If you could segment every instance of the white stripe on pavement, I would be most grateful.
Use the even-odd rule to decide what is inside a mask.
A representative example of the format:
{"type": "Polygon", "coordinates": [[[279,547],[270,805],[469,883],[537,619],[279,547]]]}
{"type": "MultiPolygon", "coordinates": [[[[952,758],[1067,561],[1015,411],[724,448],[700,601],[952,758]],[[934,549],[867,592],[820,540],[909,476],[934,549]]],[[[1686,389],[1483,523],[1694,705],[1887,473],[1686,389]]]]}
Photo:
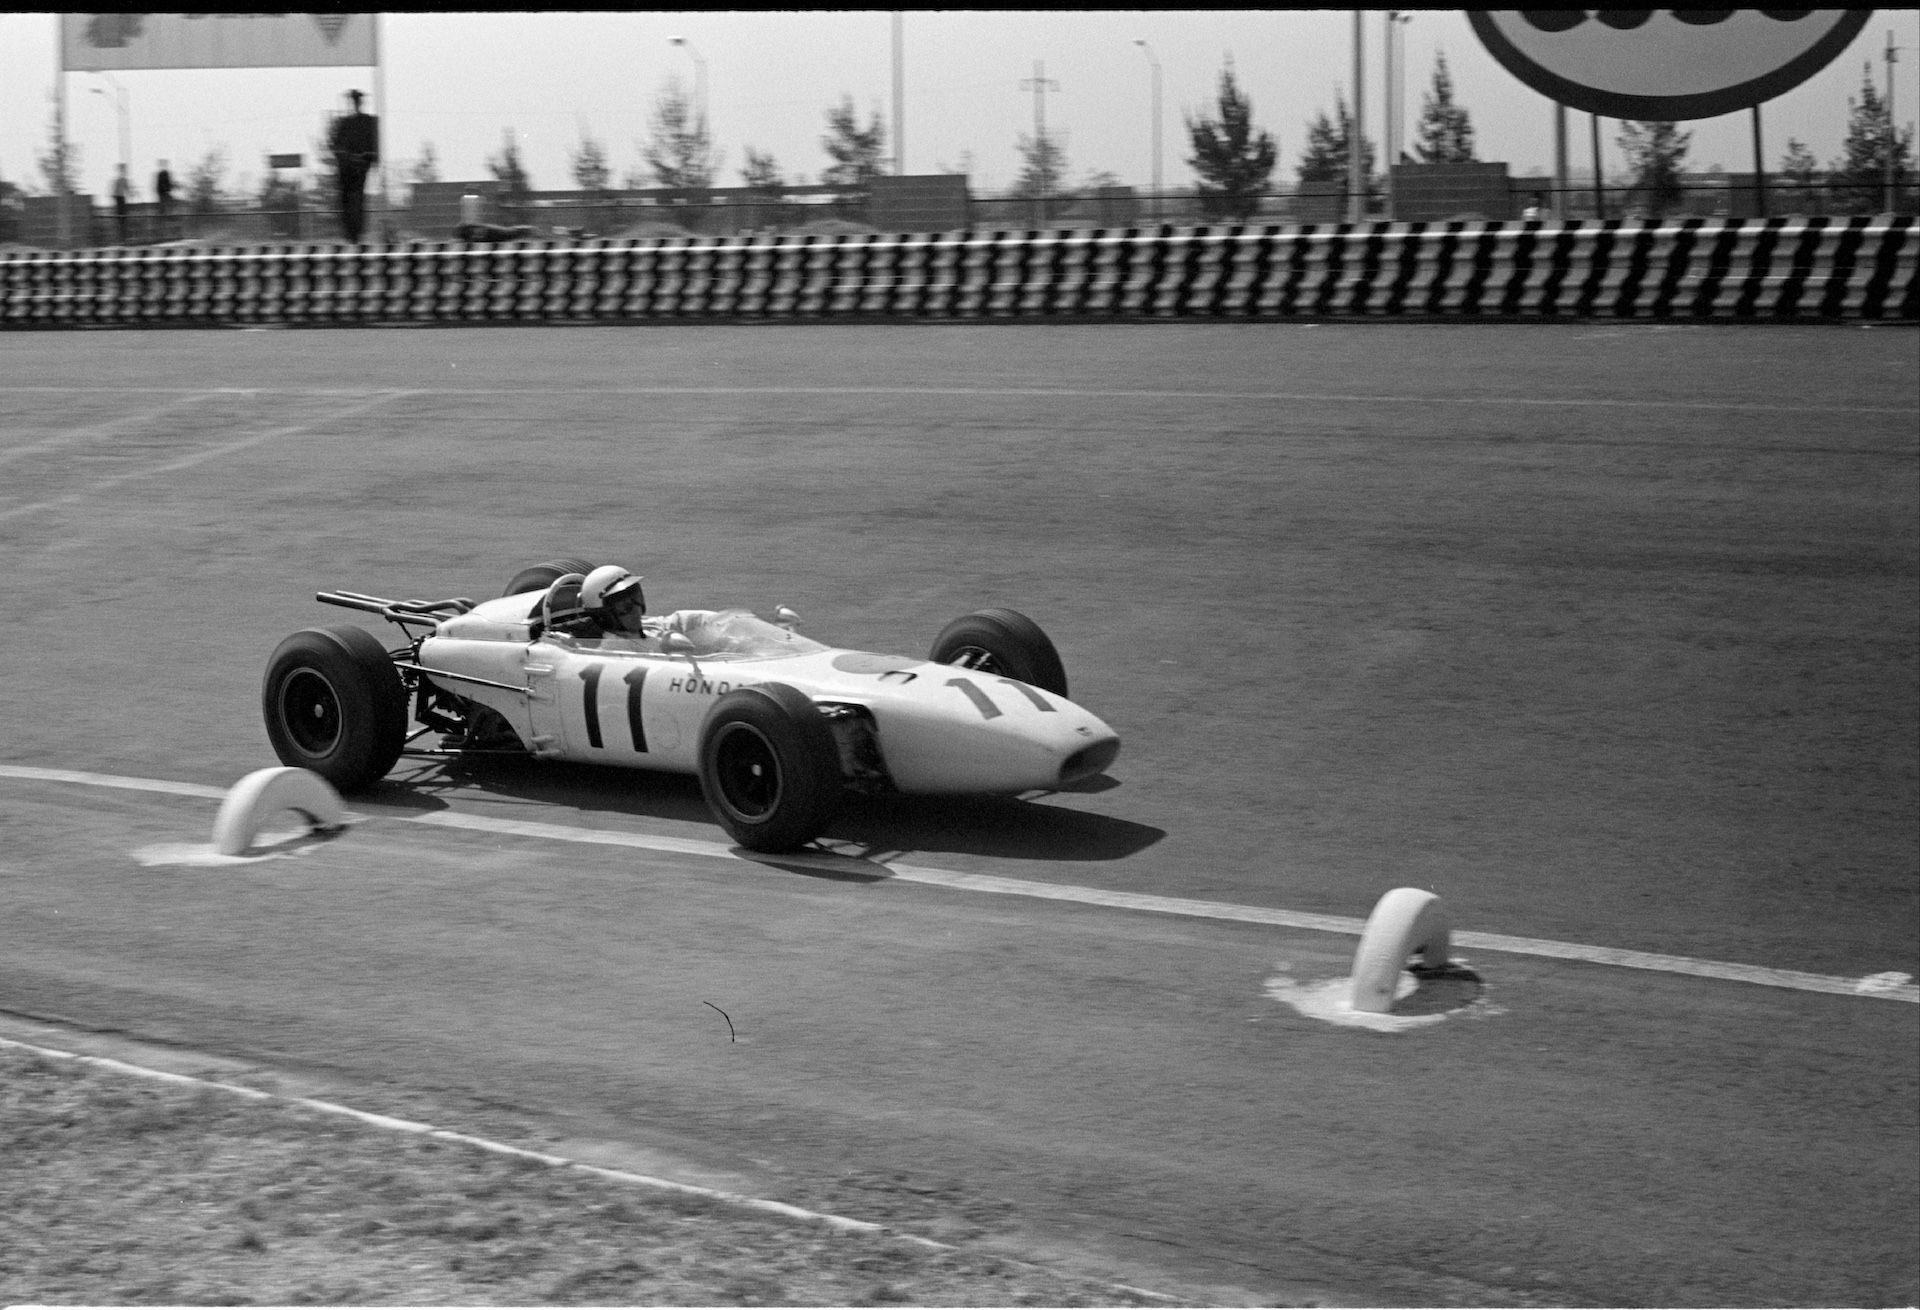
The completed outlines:
{"type": "MultiPolygon", "coordinates": [[[[823,852],[805,852],[777,856],[753,854],[719,842],[459,813],[449,810],[418,812],[382,806],[363,806],[381,817],[496,835],[613,846],[855,874],[964,891],[1062,901],[1177,916],[1215,919],[1358,936],[1366,926],[1363,919],[1100,889],[865,860],[823,852]]],[[[1451,940],[1460,947],[1694,976],[1796,990],[1920,1003],[1920,987],[1903,975],[1877,974],[1858,979],[1572,943],[1477,932],[1455,932],[1451,940]]],[[[223,789],[183,783],[26,766],[0,765],[0,777],[112,787],[222,799],[223,789]]]]}
{"type": "Polygon", "coordinates": [[[48,1058],[74,1061],[117,1072],[177,1084],[215,1089],[257,1100],[275,1100],[332,1115],[348,1117],[377,1128],[423,1135],[471,1146],[490,1152],[535,1161],[554,1167],[570,1168],[619,1181],[709,1198],[723,1203],[822,1224],[843,1232],[892,1238],[940,1250],[955,1249],[931,1239],[896,1232],[881,1225],[758,1198],[590,1164],[436,1127],[429,1124],[384,1116],[335,1103],[301,1097],[281,1097],[256,1089],[148,1068],[105,1057],[89,1056],[0,1037],[0,1047],[27,1051],[48,1058]]]}

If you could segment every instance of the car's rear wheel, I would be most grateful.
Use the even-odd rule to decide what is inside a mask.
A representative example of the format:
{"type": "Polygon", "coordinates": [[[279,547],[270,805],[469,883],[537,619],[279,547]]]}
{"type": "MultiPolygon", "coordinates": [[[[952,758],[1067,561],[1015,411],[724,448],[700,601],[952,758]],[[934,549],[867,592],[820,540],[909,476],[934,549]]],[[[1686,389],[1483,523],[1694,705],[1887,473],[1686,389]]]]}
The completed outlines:
{"type": "Polygon", "coordinates": [[[1068,695],[1064,666],[1051,640],[1040,627],[1024,615],[1008,609],[987,609],[968,614],[948,624],[935,639],[929,657],[932,662],[972,669],[1021,681],[1063,697],[1068,695]]]}
{"type": "Polygon", "coordinates": [[[592,572],[596,566],[592,563],[577,559],[563,558],[528,567],[515,575],[501,595],[509,596],[535,591],[544,591],[562,576],[573,573],[587,574],[592,572]]]}
{"type": "Polygon", "coordinates": [[[762,852],[787,852],[816,838],[831,820],[842,794],[839,755],[828,723],[804,694],[786,684],[766,683],[722,695],[709,712],[702,729],[699,752],[699,776],[706,799],[717,820],[741,847],[762,852]]]}
{"type": "Polygon", "coordinates": [[[354,625],[338,625],[294,633],[281,643],[272,656],[263,685],[262,702],[267,733],[281,763],[318,773],[342,793],[360,790],[382,779],[398,759],[405,737],[408,718],[407,692],[392,660],[374,635],[354,625]]]}

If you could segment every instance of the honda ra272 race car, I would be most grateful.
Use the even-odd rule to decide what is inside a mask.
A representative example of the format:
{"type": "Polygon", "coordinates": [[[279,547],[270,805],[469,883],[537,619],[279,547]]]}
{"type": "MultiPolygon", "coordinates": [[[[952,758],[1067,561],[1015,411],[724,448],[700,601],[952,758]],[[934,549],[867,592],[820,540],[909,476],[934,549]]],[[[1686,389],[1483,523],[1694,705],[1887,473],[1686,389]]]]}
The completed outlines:
{"type": "Polygon", "coordinates": [[[774,624],[741,609],[679,612],[668,622],[648,616],[645,635],[575,636],[544,624],[542,605],[550,585],[593,567],[577,560],[557,560],[521,571],[498,599],[394,600],[345,591],[318,593],[316,600],[378,615],[400,627],[408,640],[391,651],[364,627],[341,625],[297,631],[275,649],[263,683],[266,731],[281,762],[317,772],[344,793],[365,789],[383,778],[402,755],[454,758],[512,755],[696,774],[717,821],[744,848],[775,853],[805,845],[826,829],[844,789],[903,794],[1013,793],[1054,789],[1100,773],[1117,757],[1120,739],[1101,719],[1067,699],[1065,670],[1051,641],[1033,621],[1009,609],[978,610],[945,626],[925,659],[830,647],[794,631],[797,616],[782,607],[774,624]]]}

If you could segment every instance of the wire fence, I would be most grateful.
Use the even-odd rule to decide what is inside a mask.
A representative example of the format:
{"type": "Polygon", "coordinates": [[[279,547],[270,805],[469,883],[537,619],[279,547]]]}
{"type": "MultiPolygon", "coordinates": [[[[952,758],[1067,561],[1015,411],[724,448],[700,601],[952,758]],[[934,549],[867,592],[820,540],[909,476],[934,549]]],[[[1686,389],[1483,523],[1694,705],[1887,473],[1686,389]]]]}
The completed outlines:
{"type": "MultiPolygon", "coordinates": [[[[659,197],[651,194],[612,192],[584,199],[577,193],[487,198],[485,239],[620,238],[879,231],[1110,229],[1159,225],[1340,223],[1350,219],[1348,197],[1336,187],[1269,190],[1230,210],[1188,189],[1161,193],[1112,186],[1092,192],[1041,197],[968,197],[940,213],[908,221],[880,212],[867,195],[855,189],[808,188],[805,194],[659,197]]],[[[1756,188],[1750,175],[1731,175],[1724,181],[1688,184],[1663,197],[1628,185],[1577,183],[1561,189],[1545,178],[1508,178],[1506,188],[1452,197],[1443,203],[1372,192],[1364,209],[1367,221],[1674,218],[1841,217],[1881,213],[1920,214],[1920,180],[1909,176],[1892,189],[1857,182],[1772,177],[1756,188]]],[[[181,205],[131,204],[123,213],[73,197],[66,243],[74,247],[138,246],[173,242],[234,245],[341,240],[339,216],[312,203],[283,196],[269,204],[231,205],[195,211],[181,205]]],[[[382,215],[370,196],[366,239],[444,241],[472,235],[455,212],[401,204],[382,215]]],[[[61,244],[52,198],[32,198],[24,205],[0,205],[0,243],[54,248],[61,244]]]]}

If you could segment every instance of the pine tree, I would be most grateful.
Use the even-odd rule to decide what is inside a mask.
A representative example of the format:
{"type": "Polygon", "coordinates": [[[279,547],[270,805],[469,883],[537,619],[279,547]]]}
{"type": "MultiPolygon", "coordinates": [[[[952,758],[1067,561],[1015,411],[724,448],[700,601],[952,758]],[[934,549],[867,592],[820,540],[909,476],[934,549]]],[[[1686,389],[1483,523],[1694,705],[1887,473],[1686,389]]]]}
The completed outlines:
{"type": "Polygon", "coordinates": [[[423,141],[420,154],[408,170],[408,180],[414,184],[427,184],[436,183],[441,180],[435,148],[430,141],[423,141]]]}
{"type": "MultiPolygon", "coordinates": [[[[1300,182],[1344,181],[1348,178],[1351,114],[1340,93],[1336,91],[1337,122],[1330,119],[1323,109],[1308,125],[1306,148],[1297,167],[1297,175],[1300,182]]],[[[1373,174],[1375,159],[1373,143],[1362,136],[1362,169],[1370,193],[1373,188],[1373,174]]]]}
{"type": "Polygon", "coordinates": [[[79,191],[82,148],[70,140],[61,141],[57,115],[49,120],[47,151],[36,155],[36,161],[45,180],[48,194],[74,194],[79,191]]]}
{"type": "Polygon", "coordinates": [[[1423,164],[1475,162],[1474,135],[1467,110],[1454,102],[1452,81],[1443,55],[1437,55],[1431,90],[1425,94],[1414,151],[1423,164]]]}
{"type": "Polygon", "coordinates": [[[310,139],[309,148],[312,165],[307,174],[308,191],[301,207],[307,211],[336,216],[340,210],[338,167],[336,158],[328,142],[332,124],[332,116],[323,116],[319,137],[310,139]]]}
{"type": "Polygon", "coordinates": [[[531,192],[531,180],[522,163],[513,130],[509,128],[503,131],[502,147],[499,154],[490,156],[485,160],[487,169],[501,183],[510,203],[531,192]]]}
{"type": "Polygon", "coordinates": [[[696,114],[678,78],[669,77],[655,103],[650,139],[642,152],[657,187],[681,189],[704,189],[710,186],[719,168],[719,155],[713,150],[709,129],[704,117],[696,114]]]}
{"type": "Polygon", "coordinates": [[[578,146],[570,152],[570,170],[579,190],[591,192],[602,192],[607,189],[612,176],[604,144],[592,138],[583,128],[578,146]]]}
{"type": "Polygon", "coordinates": [[[1633,175],[1632,184],[1651,217],[1658,218],[1679,204],[1682,198],[1680,179],[1681,166],[1691,143],[1691,132],[1680,132],[1674,122],[1639,122],[1623,120],[1617,142],[1627,159],[1633,175]]]}
{"type": "Polygon", "coordinates": [[[745,147],[745,165],[740,171],[741,183],[752,190],[771,195],[779,195],[785,183],[776,159],[770,152],[764,153],[749,145],[745,147]]]}
{"type": "Polygon", "coordinates": [[[1187,161],[1202,180],[1198,190],[1204,212],[1211,217],[1248,218],[1255,213],[1277,160],[1277,145],[1270,133],[1253,128],[1251,100],[1237,87],[1231,58],[1227,59],[1219,83],[1217,118],[1186,116],[1186,125],[1194,153],[1187,161]]]}
{"type": "Polygon", "coordinates": [[[1817,161],[1811,151],[1797,139],[1789,138],[1787,148],[1778,165],[1778,171],[1790,202],[1804,212],[1823,213],[1815,186],[1819,173],[1817,161]]]}
{"type": "Polygon", "coordinates": [[[1914,137],[1911,130],[1901,131],[1894,128],[1881,97],[1873,83],[1871,63],[1864,68],[1860,99],[1849,98],[1849,125],[1840,156],[1831,163],[1830,171],[1835,187],[1832,194],[1837,206],[1851,212],[1878,212],[1885,207],[1886,166],[1891,156],[1896,197],[1913,172],[1914,137]]]}
{"type": "Polygon", "coordinates": [[[17,240],[22,210],[23,194],[17,186],[0,176],[0,244],[17,240]]]}
{"type": "Polygon", "coordinates": [[[198,215],[210,215],[220,212],[222,207],[224,176],[227,166],[224,148],[213,147],[190,169],[186,191],[188,212],[198,215]]]}
{"type": "Polygon", "coordinates": [[[1065,148],[1054,134],[1036,138],[1021,132],[1015,144],[1023,162],[1010,193],[1012,197],[1023,199],[1062,200],[1071,198],[1071,192],[1061,186],[1069,168],[1065,148]]]}
{"type": "Polygon", "coordinates": [[[885,129],[877,110],[873,111],[865,129],[860,126],[851,96],[844,96],[840,104],[826,111],[828,133],[821,138],[822,149],[835,162],[821,174],[822,184],[863,188],[874,177],[884,174],[885,129]]]}

